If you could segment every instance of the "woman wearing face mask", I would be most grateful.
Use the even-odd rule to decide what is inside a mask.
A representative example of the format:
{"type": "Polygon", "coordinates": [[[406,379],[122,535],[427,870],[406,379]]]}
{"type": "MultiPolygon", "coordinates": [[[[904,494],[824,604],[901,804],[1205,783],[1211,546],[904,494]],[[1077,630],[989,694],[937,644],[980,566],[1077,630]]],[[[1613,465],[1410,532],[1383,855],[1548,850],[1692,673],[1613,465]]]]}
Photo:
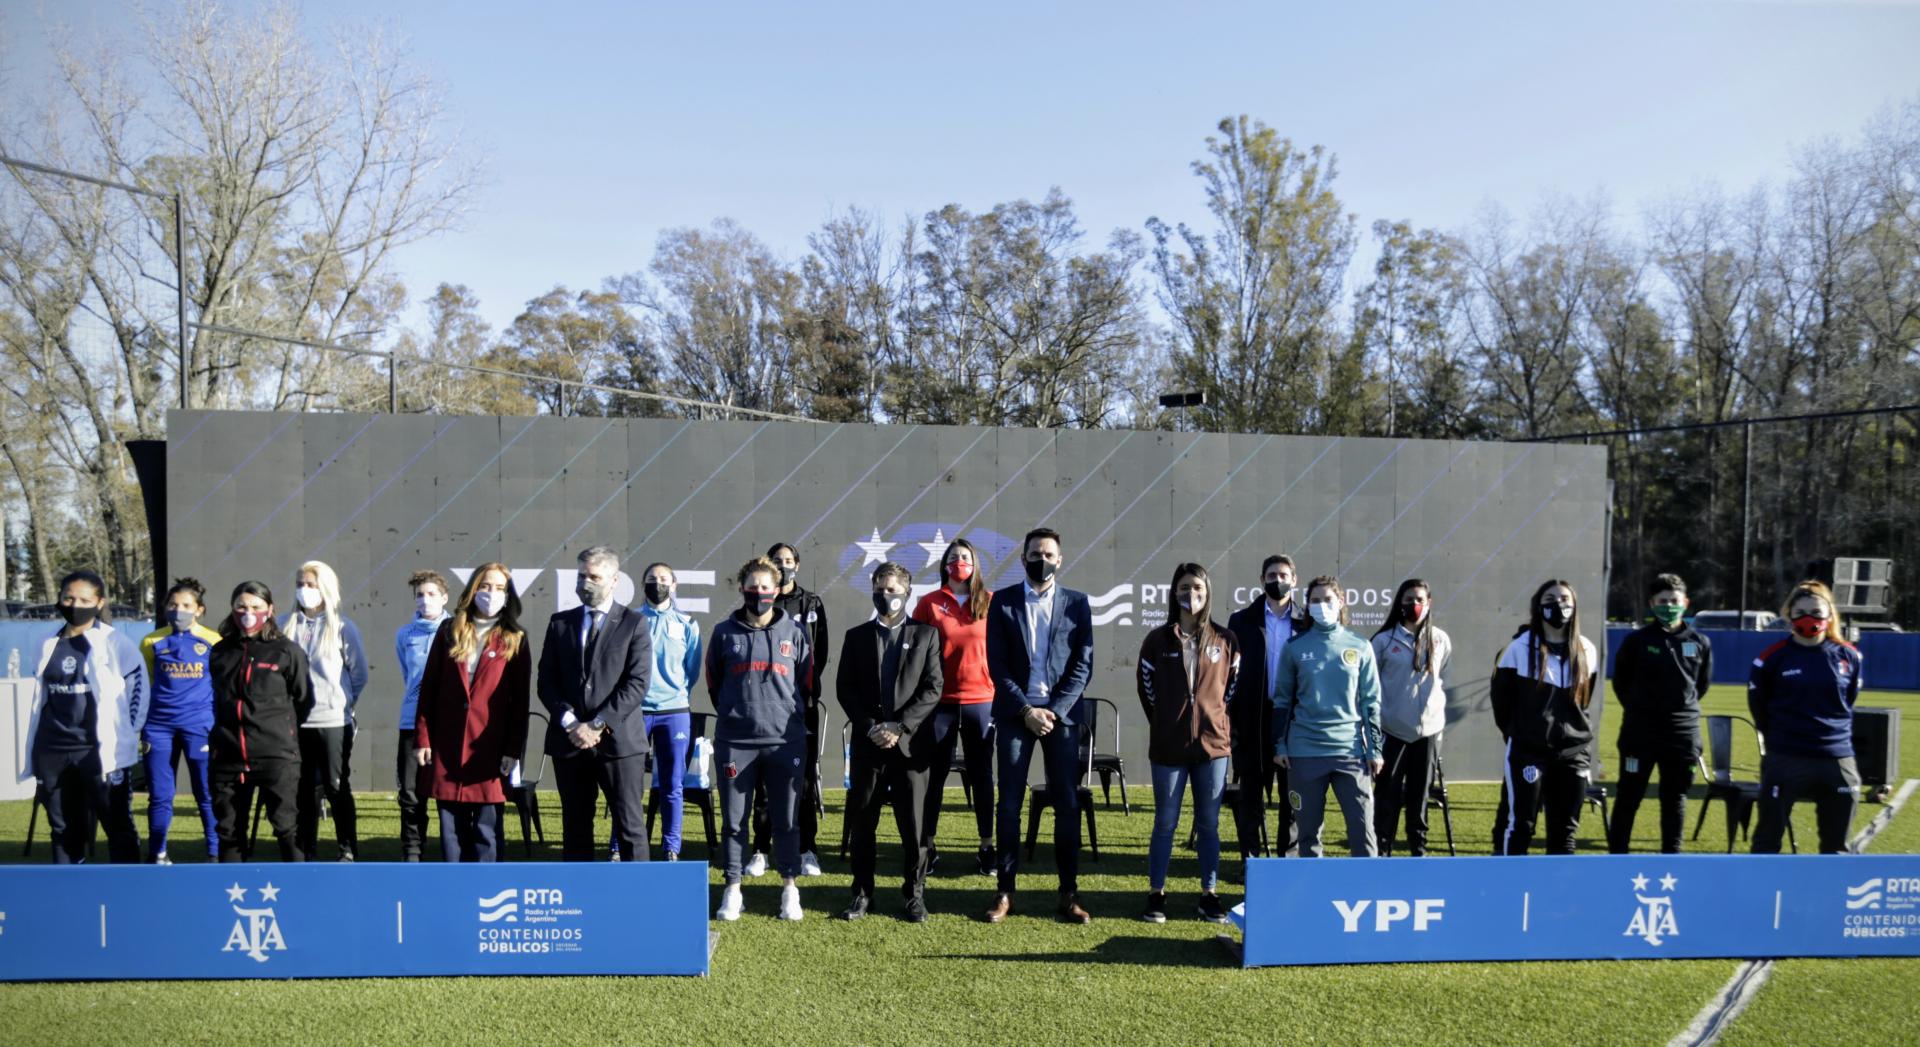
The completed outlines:
{"type": "Polygon", "coordinates": [[[474,571],[452,618],[437,631],[420,684],[416,725],[417,762],[423,770],[422,788],[438,805],[443,856],[447,862],[496,862],[506,786],[524,754],[529,711],[532,661],[524,630],[519,624],[520,602],[506,565],[492,562],[474,571]]]}
{"type": "Polygon", "coordinates": [[[145,753],[144,762],[149,784],[149,862],[170,866],[167,845],[176,788],[175,771],[181,756],[188,764],[191,790],[199,810],[210,859],[218,860],[218,837],[209,786],[209,735],[213,725],[214,701],[208,660],[220,634],[197,621],[204,612],[204,587],[194,578],[178,578],[167,592],[164,610],[165,624],[142,639],[141,648],[152,685],[152,703],[141,732],[145,753]]]}
{"type": "Polygon", "coordinates": [[[222,863],[249,860],[247,837],[253,803],[258,800],[276,838],[282,861],[305,861],[297,836],[296,794],[301,771],[297,724],[309,713],[312,702],[306,653],[281,633],[274,620],[273,594],[263,582],[247,581],[235,587],[230,602],[231,614],[220,624],[221,639],[209,655],[215,702],[209,774],[222,863]]]}
{"type": "Polygon", "coordinates": [[[805,702],[814,672],[809,637],[801,625],[775,606],[779,572],[769,559],[757,558],[744,565],[736,575],[742,605],[715,628],[707,650],[705,672],[716,715],[716,764],[719,769],[724,825],[724,889],[718,919],[736,921],[744,910],[741,883],[750,827],[750,799],[757,784],[765,782],[778,869],[783,881],[778,918],[797,921],[803,917],[796,880],[801,870],[797,808],[805,752],[805,702]]]}
{"type": "Polygon", "coordinates": [[[310,561],[301,565],[295,576],[297,610],[282,621],[283,632],[305,652],[310,669],[313,701],[300,732],[302,776],[298,822],[301,850],[310,858],[317,857],[317,839],[321,805],[327,805],[331,812],[342,861],[353,861],[357,847],[355,805],[350,783],[354,725],[353,710],[369,678],[358,626],[340,612],[340,588],[336,573],[324,562],[310,561]]]}
{"type": "Polygon", "coordinates": [[[1142,643],[1137,670],[1137,692],[1148,720],[1155,814],[1149,853],[1150,890],[1142,920],[1163,924],[1167,917],[1165,892],[1175,833],[1188,781],[1192,783],[1200,869],[1199,915],[1210,922],[1226,922],[1226,910],[1216,893],[1220,860],[1218,818],[1232,752],[1230,711],[1241,666],[1235,635],[1211,621],[1211,581],[1203,565],[1185,562],[1175,569],[1171,589],[1178,607],[1176,620],[1151,631],[1142,643]]]}
{"type": "Polygon", "coordinates": [[[396,790],[399,809],[402,861],[417,862],[421,859],[426,829],[426,806],[418,787],[419,766],[415,751],[419,692],[430,649],[442,623],[450,619],[446,609],[448,583],[437,571],[421,570],[410,575],[409,586],[413,592],[415,613],[395,634],[395,655],[405,685],[398,722],[399,734],[396,762],[396,790]]]}
{"type": "Polygon", "coordinates": [[[1844,853],[1861,782],[1852,745],[1853,709],[1859,695],[1863,662],[1860,652],[1842,639],[1842,629],[1829,588],[1816,580],[1795,585],[1781,612],[1791,622],[1792,636],[1765,650],[1751,668],[1748,699],[1751,715],[1766,744],[1762,762],[1758,823],[1752,836],[1752,854],[1777,854],[1794,802],[1805,798],[1815,803],[1820,853],[1844,853]]]}
{"type": "Polygon", "coordinates": [[[105,584],[97,573],[83,570],[70,573],[60,581],[58,608],[64,623],[42,640],[30,697],[31,711],[23,746],[29,773],[44,794],[53,864],[83,864],[99,823],[107,830],[110,860],[116,864],[139,862],[139,844],[131,807],[131,781],[127,771],[138,759],[140,735],[148,708],[148,677],[137,645],[111,626],[105,584]]]}
{"type": "Polygon", "coordinates": [[[1384,767],[1377,784],[1375,828],[1380,853],[1390,856],[1401,809],[1404,805],[1408,852],[1415,857],[1426,855],[1428,793],[1438,764],[1447,697],[1442,681],[1451,660],[1451,638],[1433,622],[1431,590],[1421,579],[1408,579],[1400,585],[1386,620],[1371,640],[1381,676],[1384,767]]]}
{"type": "Polygon", "coordinates": [[[1320,857],[1327,790],[1332,789],[1345,817],[1351,852],[1356,858],[1375,855],[1371,779],[1383,769],[1380,718],[1381,693],[1374,650],[1367,640],[1347,627],[1345,594],[1336,577],[1320,576],[1307,585],[1307,599],[1312,628],[1288,642],[1278,666],[1272,697],[1277,735],[1275,763],[1288,770],[1289,798],[1297,817],[1300,857],[1320,857]]]}
{"type": "Polygon", "coordinates": [[[663,562],[649,565],[643,576],[644,605],[641,610],[652,641],[654,668],[642,707],[654,763],[654,784],[659,793],[664,814],[663,840],[666,861],[678,861],[682,841],[684,776],[691,740],[690,692],[699,679],[702,660],[702,642],[699,622],[672,606],[677,582],[672,568],[663,562]]]}
{"type": "Polygon", "coordinates": [[[1500,655],[1489,693],[1494,717],[1506,743],[1505,783],[1494,826],[1494,854],[1527,854],[1543,799],[1547,819],[1546,854],[1572,854],[1588,782],[1593,727],[1588,711],[1598,680],[1598,657],[1594,646],[1580,634],[1577,597],[1569,581],[1551,580],[1537,588],[1530,605],[1530,619],[1500,655]]]}
{"type": "Polygon", "coordinates": [[[912,611],[914,620],[933,626],[941,638],[942,695],[927,727],[931,766],[922,826],[930,872],[938,859],[934,848],[946,782],[957,746],[961,748],[979,841],[975,867],[981,876],[995,873],[992,706],[994,686],[986,661],[986,613],[993,596],[982,575],[978,550],[966,539],[955,539],[943,552],[939,588],[923,596],[912,611]]]}

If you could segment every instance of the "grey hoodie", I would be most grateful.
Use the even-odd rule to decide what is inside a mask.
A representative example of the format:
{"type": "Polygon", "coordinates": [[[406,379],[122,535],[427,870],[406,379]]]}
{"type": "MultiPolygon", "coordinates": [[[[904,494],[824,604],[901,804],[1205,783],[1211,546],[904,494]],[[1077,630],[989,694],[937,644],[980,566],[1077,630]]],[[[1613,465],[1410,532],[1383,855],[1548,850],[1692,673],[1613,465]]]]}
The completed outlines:
{"type": "Polygon", "coordinates": [[[1442,678],[1448,671],[1451,655],[1451,641],[1447,634],[1437,627],[1432,630],[1431,664],[1425,673],[1415,672],[1416,641],[1412,633],[1403,626],[1396,626],[1392,631],[1375,635],[1372,640],[1380,677],[1382,696],[1381,720],[1385,732],[1405,742],[1413,742],[1438,734],[1445,726],[1446,697],[1442,678]]]}
{"type": "Polygon", "coordinates": [[[715,741],[747,746],[772,746],[805,740],[804,694],[812,692],[813,657],[807,634],[786,612],[776,609],[766,627],[757,628],[742,621],[736,611],[715,628],[706,653],[705,674],[716,713],[715,741]]]}

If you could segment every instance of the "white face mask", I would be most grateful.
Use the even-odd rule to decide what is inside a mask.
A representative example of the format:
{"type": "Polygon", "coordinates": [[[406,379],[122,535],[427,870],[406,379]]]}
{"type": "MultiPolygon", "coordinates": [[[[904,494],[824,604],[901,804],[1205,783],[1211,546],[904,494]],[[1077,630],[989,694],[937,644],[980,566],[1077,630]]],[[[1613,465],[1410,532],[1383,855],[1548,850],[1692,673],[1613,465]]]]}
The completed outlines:
{"type": "Polygon", "coordinates": [[[419,616],[426,619],[438,618],[443,611],[446,601],[446,597],[436,595],[432,596],[421,594],[416,597],[416,611],[419,616]]]}
{"type": "Polygon", "coordinates": [[[319,608],[323,602],[321,594],[316,587],[302,585],[296,589],[296,599],[299,606],[303,609],[311,612],[319,608]]]}
{"type": "Polygon", "coordinates": [[[1315,622],[1325,625],[1337,622],[1339,615],[1339,608],[1337,604],[1332,602],[1315,602],[1308,605],[1308,611],[1315,622]]]}
{"type": "Polygon", "coordinates": [[[494,617],[505,605],[505,593],[491,590],[479,590],[474,595],[472,606],[479,616],[485,618],[494,617]]]}

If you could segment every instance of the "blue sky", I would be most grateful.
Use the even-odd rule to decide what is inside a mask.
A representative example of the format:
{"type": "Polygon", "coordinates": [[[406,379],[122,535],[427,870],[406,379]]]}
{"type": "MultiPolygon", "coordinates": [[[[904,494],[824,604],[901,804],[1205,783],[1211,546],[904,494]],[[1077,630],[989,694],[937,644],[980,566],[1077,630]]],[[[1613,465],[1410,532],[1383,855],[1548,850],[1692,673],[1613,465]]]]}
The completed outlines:
{"type": "MultiPolygon", "coordinates": [[[[1882,106],[1920,95],[1920,3],[1681,2],[1269,4],[510,4],[339,0],[305,6],[314,32],[384,20],[411,39],[413,58],[446,86],[450,115],[488,159],[490,175],[463,230],[404,250],[397,263],[417,299],[442,280],[471,285],[496,328],[555,283],[580,288],[646,265],[660,230],[732,216],[790,259],[804,252],[806,234],[836,209],[853,204],[900,217],[954,202],[973,209],[1062,187],[1096,242],[1117,225],[1139,230],[1146,217],[1199,220],[1202,197],[1188,166],[1220,117],[1245,112],[1340,158],[1339,193],[1364,224],[1381,217],[1457,229],[1489,200],[1523,213],[1549,194],[1608,193],[1625,225],[1650,201],[1710,181],[1738,190],[1785,174],[1793,147],[1821,136],[1851,137],[1882,106]]],[[[22,94],[44,70],[38,0],[4,0],[8,95],[22,94]]],[[[54,7],[84,35],[127,21],[128,2],[65,0],[54,7]]]]}

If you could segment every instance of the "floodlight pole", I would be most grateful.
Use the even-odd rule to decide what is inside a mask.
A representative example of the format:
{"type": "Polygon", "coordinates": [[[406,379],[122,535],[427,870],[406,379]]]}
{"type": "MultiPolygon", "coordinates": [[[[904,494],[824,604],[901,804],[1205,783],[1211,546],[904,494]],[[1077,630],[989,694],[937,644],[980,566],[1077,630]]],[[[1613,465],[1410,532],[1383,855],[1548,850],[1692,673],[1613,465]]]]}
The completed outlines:
{"type": "Polygon", "coordinates": [[[1743,495],[1741,541],[1739,612],[1738,628],[1745,629],[1748,603],[1751,497],[1752,424],[1748,423],[1743,428],[1743,495]]]}
{"type": "Polygon", "coordinates": [[[189,334],[185,277],[186,255],[185,249],[183,203],[179,192],[172,196],[172,215],[175,244],[177,325],[179,380],[179,407],[184,410],[190,408],[189,334]]]}

